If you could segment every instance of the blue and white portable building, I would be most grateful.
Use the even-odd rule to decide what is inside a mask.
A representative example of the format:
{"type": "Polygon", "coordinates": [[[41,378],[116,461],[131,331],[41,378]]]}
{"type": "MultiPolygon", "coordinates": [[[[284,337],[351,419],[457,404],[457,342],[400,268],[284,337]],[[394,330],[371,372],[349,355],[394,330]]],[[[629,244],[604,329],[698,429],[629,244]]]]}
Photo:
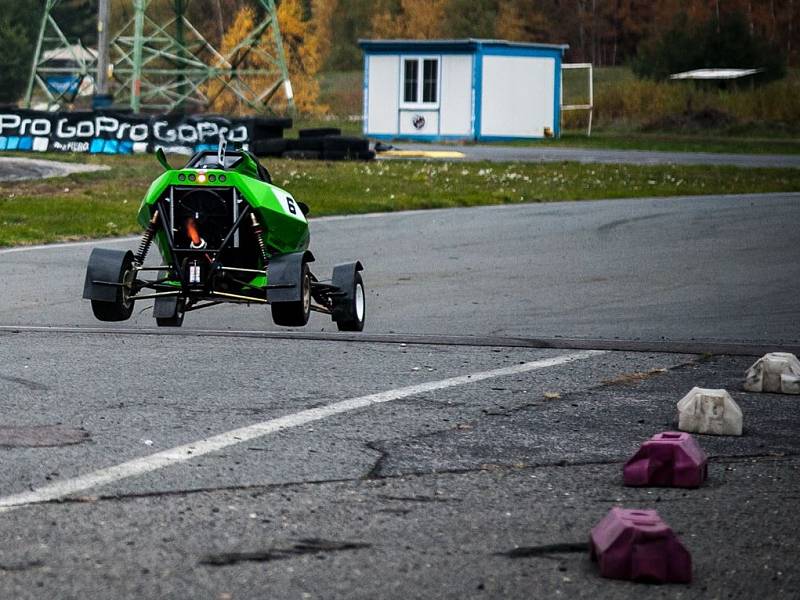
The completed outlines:
{"type": "Polygon", "coordinates": [[[562,57],[569,46],[474,39],[459,40],[359,40],[365,55],[364,82],[364,134],[379,139],[437,140],[477,140],[484,141],[540,138],[559,135],[562,57]]]}

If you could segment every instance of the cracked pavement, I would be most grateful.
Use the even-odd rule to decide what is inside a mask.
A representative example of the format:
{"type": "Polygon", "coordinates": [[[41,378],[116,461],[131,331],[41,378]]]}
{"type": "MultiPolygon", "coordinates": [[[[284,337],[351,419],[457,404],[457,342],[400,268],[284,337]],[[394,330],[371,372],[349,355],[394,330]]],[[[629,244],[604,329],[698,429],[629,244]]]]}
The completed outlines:
{"type": "MultiPolygon", "coordinates": [[[[605,352],[571,362],[422,392],[280,430],[140,474],[0,513],[0,596],[19,598],[560,598],[797,598],[800,581],[795,545],[800,479],[800,414],[797,397],[742,392],[741,379],[755,357],[705,356],[651,352],[605,352]],[[676,426],[675,402],[693,386],[726,387],[745,413],[743,437],[696,436],[710,458],[708,483],[697,490],[623,487],[621,467],[645,438],[676,426]],[[654,586],[601,579],[586,550],[589,530],[612,506],[658,509],[693,555],[695,580],[689,585],[654,586]]],[[[785,228],[766,208],[798,209],[793,195],[766,198],[622,202],[421,213],[312,223],[319,256],[332,261],[369,249],[370,331],[485,335],[535,332],[646,337],[661,327],[666,337],[677,338],[707,317],[702,336],[733,340],[798,340],[795,304],[798,278],[785,278],[788,262],[777,259],[762,269],[763,281],[739,288],[746,274],[736,260],[751,266],[796,242],[797,230],[785,228]],[[668,233],[716,218],[715,241],[735,235],[754,255],[713,253],[689,270],[676,267],[697,253],[688,230],[677,246],[668,233]],[[502,278],[519,277],[492,299],[498,310],[470,292],[475,273],[487,278],[498,257],[477,259],[516,220],[508,241],[516,256],[499,267],[502,278]],[[392,275],[417,243],[413,285],[392,275]],[[628,261],[624,244],[639,244],[649,238],[652,251],[628,261]],[[754,298],[774,299],[775,313],[754,310],[754,298]],[[754,212],[764,217],[763,229],[742,229],[754,212]],[[440,253],[462,257],[471,270],[458,260],[435,261],[440,253]],[[725,294],[702,281],[711,272],[725,294]],[[670,261],[675,267],[664,282],[657,278],[670,261]],[[613,281],[588,283],[612,269],[613,281]],[[472,248],[463,245],[473,233],[481,240],[472,248]],[[544,230],[537,229],[538,218],[552,219],[544,230]],[[542,289],[540,279],[556,283],[556,289],[542,289]],[[666,293],[668,309],[655,301],[666,293]]],[[[232,337],[29,331],[23,325],[91,325],[79,292],[88,245],[0,254],[0,272],[8,286],[0,302],[0,323],[22,327],[0,330],[0,434],[0,497],[62,482],[229,431],[368,395],[561,357],[570,350],[232,337]]],[[[212,309],[186,328],[270,330],[264,310],[212,309]]],[[[150,326],[147,309],[124,328],[150,326]]],[[[328,326],[316,316],[311,328],[328,326]]]]}

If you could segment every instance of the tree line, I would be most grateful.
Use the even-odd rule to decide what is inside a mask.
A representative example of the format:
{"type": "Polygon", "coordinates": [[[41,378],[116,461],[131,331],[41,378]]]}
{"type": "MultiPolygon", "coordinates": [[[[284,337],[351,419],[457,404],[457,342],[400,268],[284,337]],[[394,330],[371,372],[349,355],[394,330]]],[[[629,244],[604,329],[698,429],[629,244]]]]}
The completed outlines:
{"type": "Polygon", "coordinates": [[[653,40],[683,21],[698,24],[723,21],[734,13],[746,24],[745,33],[763,40],[775,51],[797,65],[800,42],[800,0],[328,0],[339,6],[333,13],[332,30],[336,41],[326,66],[336,69],[353,68],[361,58],[355,47],[356,37],[439,38],[481,37],[519,41],[570,44],[569,60],[591,62],[597,66],[613,66],[627,64],[636,57],[641,46],[653,40]]]}
{"type": "MultiPolygon", "coordinates": [[[[774,78],[781,75],[780,65],[800,63],[800,0],[276,0],[287,39],[290,69],[307,80],[301,87],[312,89],[318,72],[361,69],[362,54],[357,44],[358,38],[493,38],[514,41],[570,44],[567,60],[590,62],[599,67],[632,64],[640,75],[661,78],[671,69],[711,66],[768,67],[774,78]]],[[[29,73],[44,0],[0,0],[0,102],[17,100],[29,73]]],[[[229,46],[259,5],[252,0],[182,0],[190,20],[215,45],[229,46]]],[[[96,43],[95,17],[98,0],[61,0],[55,17],[69,38],[80,38],[87,46],[96,43]]],[[[112,0],[112,28],[120,27],[133,16],[132,0],[112,0]]],[[[178,0],[151,0],[149,13],[166,22],[178,0]]]]}

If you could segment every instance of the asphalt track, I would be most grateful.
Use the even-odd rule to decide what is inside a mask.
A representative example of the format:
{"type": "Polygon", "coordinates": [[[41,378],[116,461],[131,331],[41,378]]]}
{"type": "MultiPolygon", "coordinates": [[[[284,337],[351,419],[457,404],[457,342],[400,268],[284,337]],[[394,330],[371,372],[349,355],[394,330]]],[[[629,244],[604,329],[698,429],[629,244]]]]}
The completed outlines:
{"type": "MultiPolygon", "coordinates": [[[[366,333],[608,339],[668,341],[699,341],[797,344],[800,340],[797,299],[800,295],[800,263],[796,260],[800,239],[800,194],[690,197],[496,206],[456,210],[436,210],[312,220],[312,249],[318,259],[312,269],[321,278],[329,277],[334,263],[359,259],[365,264],[369,316],[366,333]]],[[[38,248],[0,250],[0,278],[6,284],[0,310],[1,325],[97,326],[87,303],[80,300],[86,263],[93,243],[38,248]]],[[[269,312],[262,307],[221,306],[187,315],[184,326],[191,329],[286,331],[271,324],[269,312]]],[[[154,327],[149,303],[137,309],[131,321],[114,327],[154,327]]],[[[314,313],[304,332],[325,333],[336,331],[328,316],[314,313]]],[[[136,248],[137,239],[100,243],[107,247],[136,248]]],[[[152,252],[149,264],[157,264],[157,252],[152,252]]]]}
{"type": "MultiPolygon", "coordinates": [[[[314,220],[311,224],[317,274],[329,273],[334,262],[361,258],[369,291],[367,342],[337,335],[324,315],[314,315],[304,332],[278,331],[262,307],[220,307],[187,315],[183,330],[157,332],[147,306],[137,307],[133,321],[109,327],[95,321],[80,295],[85,263],[93,243],[0,251],[0,396],[3,418],[0,443],[0,596],[22,598],[482,598],[797,597],[800,575],[796,562],[796,501],[800,494],[797,397],[743,393],[739,383],[755,351],[794,348],[800,339],[797,315],[800,194],[654,199],[477,208],[314,220]],[[742,438],[699,436],[711,459],[709,483],[697,490],[623,488],[620,467],[646,437],[674,426],[675,402],[694,385],[728,388],[746,415],[742,438]],[[599,579],[584,547],[590,528],[614,505],[657,508],[693,554],[695,580],[690,586],[651,586],[599,579]],[[742,356],[701,354],[729,346],[742,356]]],[[[110,247],[135,247],[135,240],[101,242],[110,247]]]]}
{"type": "MultiPolygon", "coordinates": [[[[565,162],[652,165],[662,165],[667,164],[733,166],[751,168],[800,168],[800,155],[741,154],[696,152],[676,152],[553,147],[542,145],[518,146],[506,146],[498,144],[483,145],[455,145],[419,144],[398,142],[394,145],[397,150],[404,151],[451,153],[456,151],[464,155],[460,160],[503,162],[508,161],[531,162],[565,162]]],[[[452,157],[442,156],[442,160],[453,160],[452,157]]],[[[436,157],[427,156],[426,161],[436,157]]]]}

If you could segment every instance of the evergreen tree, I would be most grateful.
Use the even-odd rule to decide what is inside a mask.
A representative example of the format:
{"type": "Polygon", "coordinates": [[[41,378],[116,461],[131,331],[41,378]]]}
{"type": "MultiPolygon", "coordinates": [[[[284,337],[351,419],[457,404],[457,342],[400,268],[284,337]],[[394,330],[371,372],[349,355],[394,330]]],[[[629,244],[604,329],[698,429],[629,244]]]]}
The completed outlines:
{"type": "Polygon", "coordinates": [[[714,16],[701,23],[691,23],[685,13],[676,17],[672,27],[659,37],[643,43],[633,64],[634,72],[641,77],[656,79],[666,79],[670,74],[701,68],[758,68],[763,70],[756,78],[760,83],[784,77],[786,66],[785,59],[780,50],[772,46],[763,38],[751,31],[746,18],[741,12],[722,13],[718,19],[714,16]]]}
{"type": "Polygon", "coordinates": [[[15,0],[0,0],[0,82],[0,102],[7,103],[17,102],[23,94],[29,78],[32,65],[35,42],[41,20],[41,8],[38,3],[15,0]]]}

